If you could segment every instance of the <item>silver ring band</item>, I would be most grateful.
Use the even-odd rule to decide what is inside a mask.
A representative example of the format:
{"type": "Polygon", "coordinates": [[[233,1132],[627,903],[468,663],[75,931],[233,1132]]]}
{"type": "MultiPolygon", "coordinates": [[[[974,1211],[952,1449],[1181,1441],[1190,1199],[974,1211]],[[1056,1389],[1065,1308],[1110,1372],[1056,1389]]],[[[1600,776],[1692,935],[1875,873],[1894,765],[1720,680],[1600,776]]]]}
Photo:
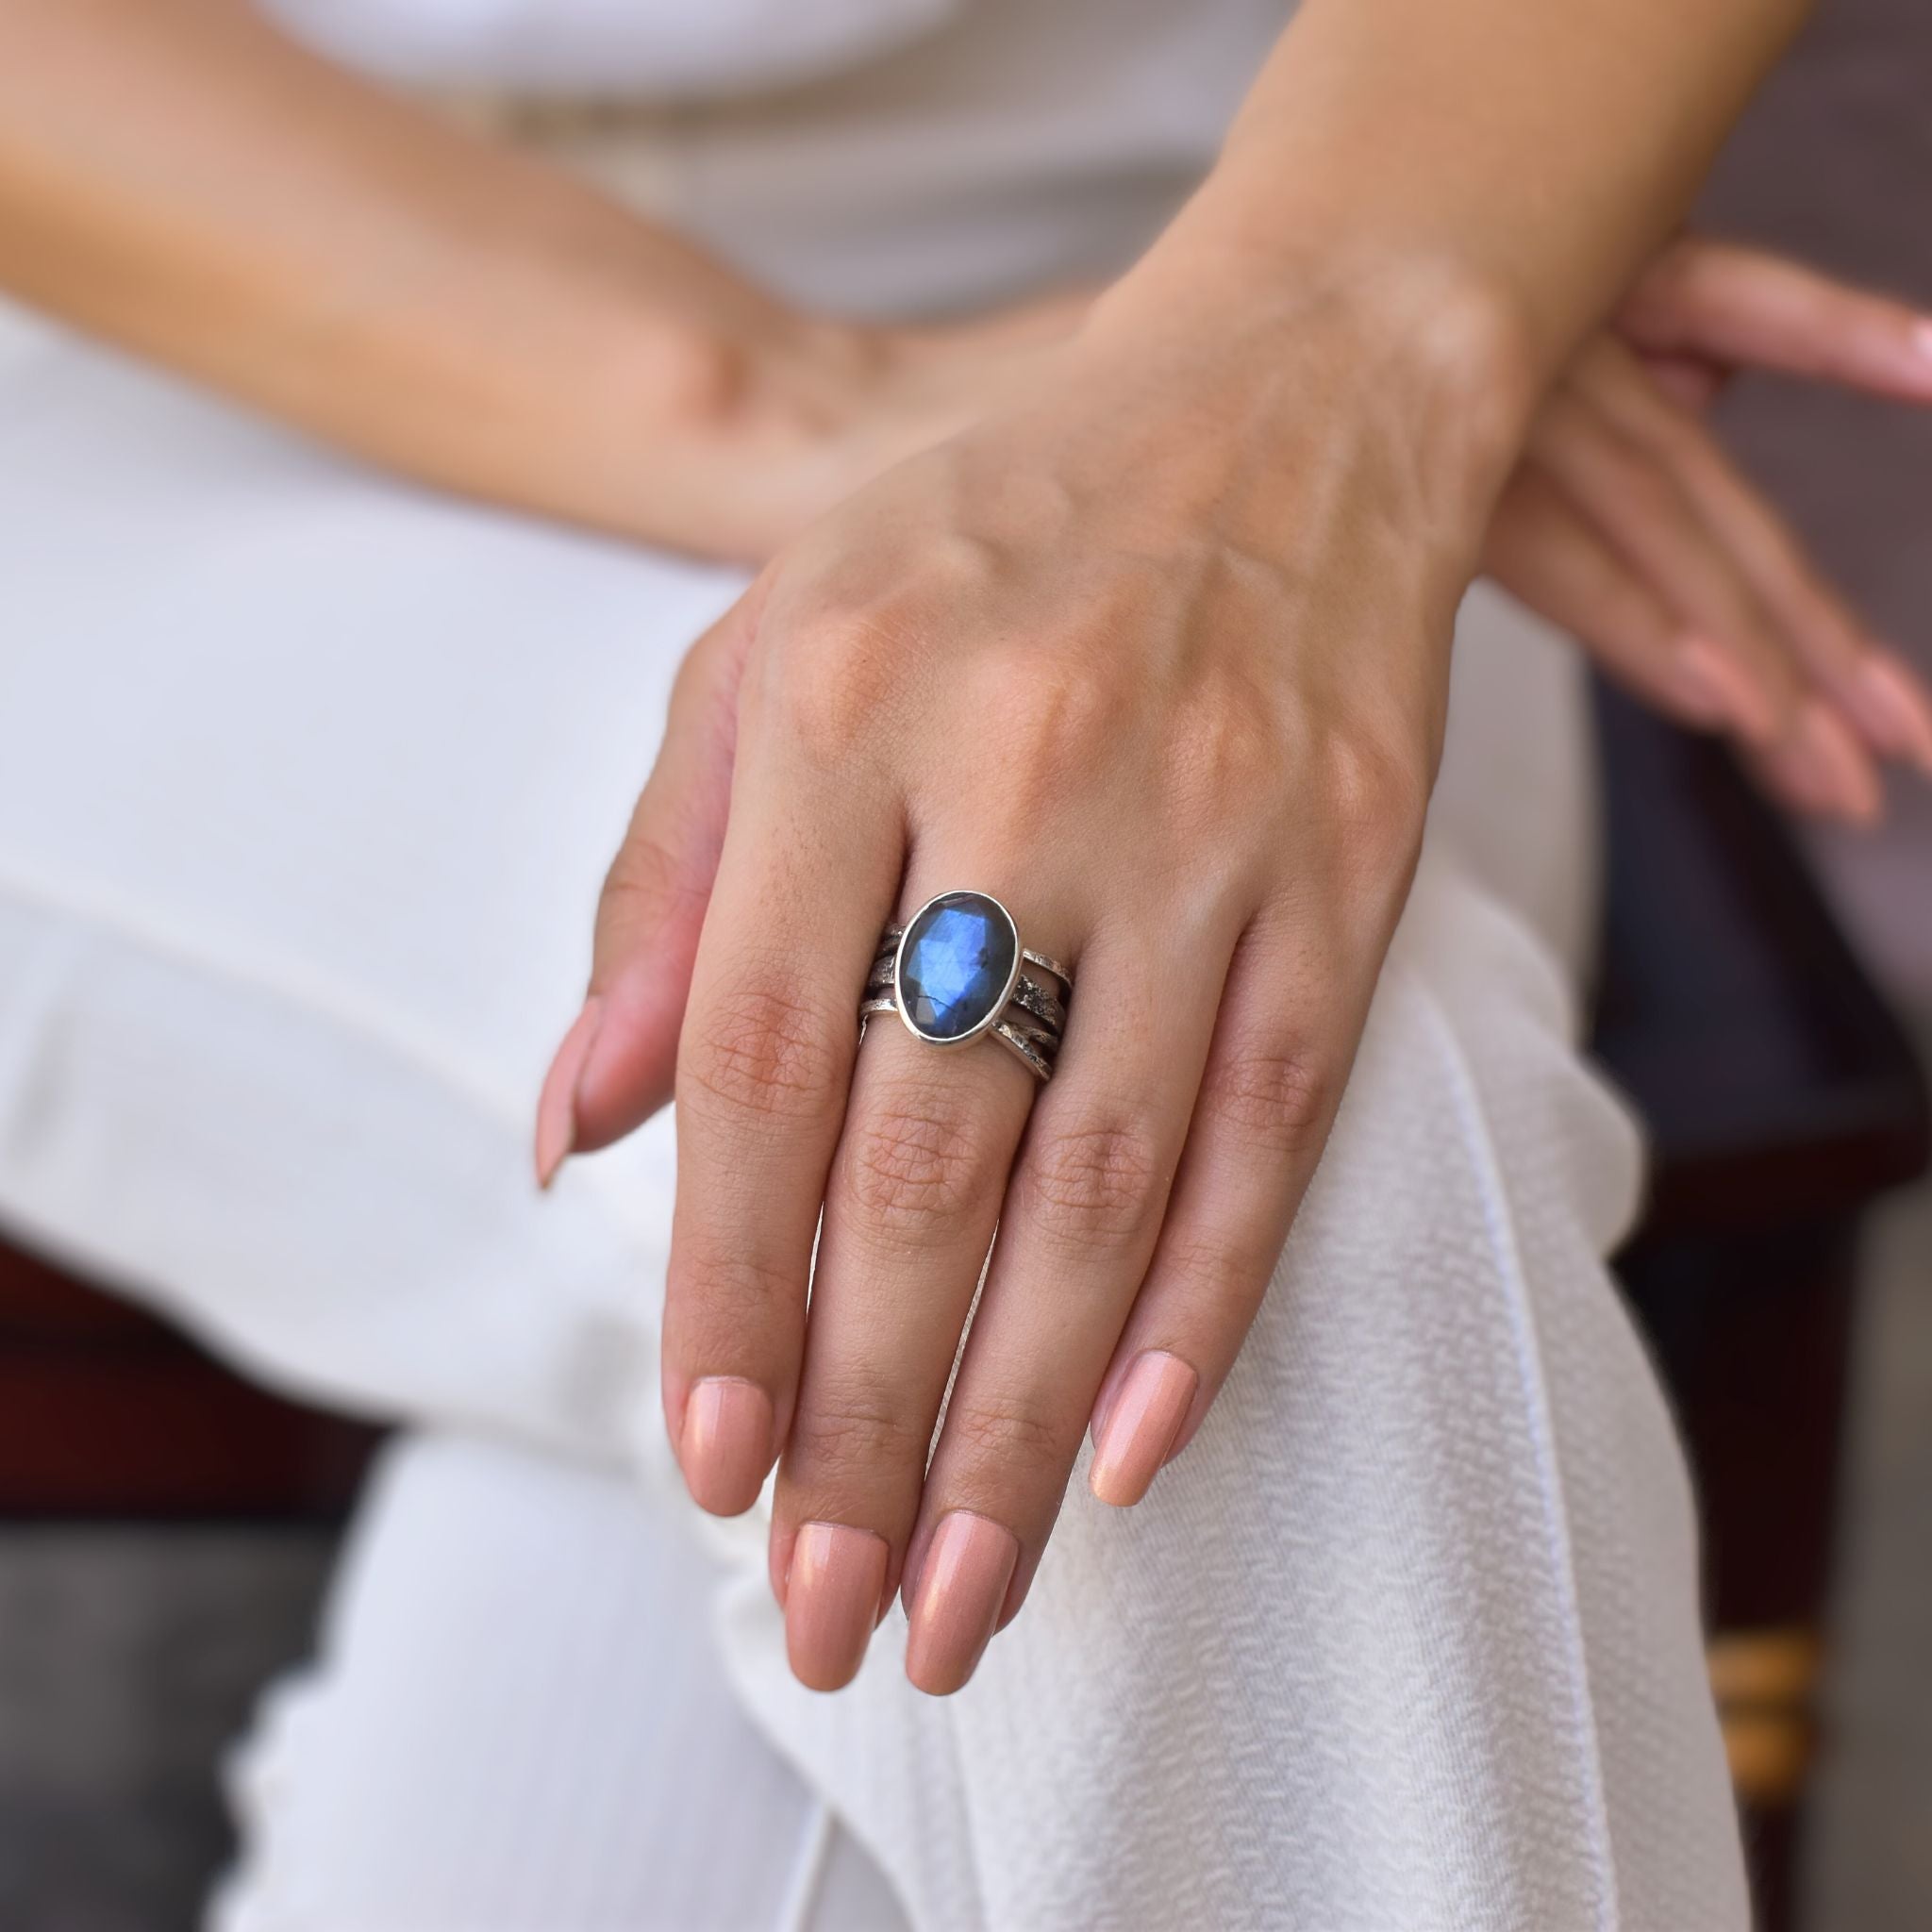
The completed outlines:
{"type": "Polygon", "coordinates": [[[892,1011],[923,1043],[949,1049],[986,1036],[996,1039],[1042,1082],[1053,1075],[1074,986],[1071,971],[1049,956],[1023,946],[1009,911],[990,894],[952,891],[928,900],[905,924],[889,925],[881,936],[858,1011],[861,1036],[868,1019],[892,1011]]]}

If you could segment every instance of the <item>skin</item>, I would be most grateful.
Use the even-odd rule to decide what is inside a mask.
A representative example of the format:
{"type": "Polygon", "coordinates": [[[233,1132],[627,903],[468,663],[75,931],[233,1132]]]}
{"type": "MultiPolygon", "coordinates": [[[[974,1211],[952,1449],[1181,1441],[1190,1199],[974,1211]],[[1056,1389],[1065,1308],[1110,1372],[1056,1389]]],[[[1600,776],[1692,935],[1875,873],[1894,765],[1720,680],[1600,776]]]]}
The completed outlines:
{"type": "MultiPolygon", "coordinates": [[[[1772,9],[1710,8],[1691,39],[1641,8],[1525,21],[1520,8],[1474,8],[1526,34],[1535,85],[1472,145],[1448,108],[1478,83],[1462,13],[1315,0],[1291,27],[1202,194],[1023,393],[841,504],[770,565],[714,641],[735,682],[732,779],[675,1059],[679,1175],[662,1342],[665,1414],[694,1498],[719,1512],[746,1508],[777,1457],[770,1560],[795,1675],[819,1690],[848,1682],[891,1594],[906,1593],[908,1674],[931,1692],[955,1690],[1027,1593],[1089,1423],[1099,1434],[1095,1492],[1125,1504],[1195,1427],[1235,1358],[1326,1136],[1415,860],[1441,734],[1448,634],[1496,506],[1594,314],[1670,216],[1771,42],[1772,9]],[[1034,945],[1076,964],[1080,982],[1056,1078],[1042,1090],[998,1054],[939,1056],[891,1026],[857,1052],[850,1010],[885,923],[967,881],[1007,900],[1034,945]],[[1634,67],[1663,140],[1635,156],[1617,97],[1634,67]],[[1567,190],[1596,208],[1596,224],[1556,219],[1567,190]],[[1296,205],[1314,181],[1354,208],[1296,205]]],[[[603,912],[591,1007],[567,1058],[568,1111],[580,1128],[644,1073],[626,988],[655,937],[642,920],[666,846],[648,798],[603,912]]],[[[1774,654],[1746,618],[1749,568],[1724,575],[1691,544],[1650,559],[1731,650],[1774,654]]],[[[1614,354],[1575,365],[1557,407],[1663,455],[1614,354]]],[[[1677,497],[1714,529],[1732,507],[1712,477],[1675,451],[1677,497]]],[[[1783,745],[1812,711],[1767,674],[1763,741],[1783,745]]],[[[1559,472],[1552,485],[1573,508],[1604,479],[1559,472]]]]}
{"type": "Polygon", "coordinates": [[[1214,176],[1168,234],[1119,285],[940,327],[880,329],[799,313],[536,159],[484,143],[298,51],[228,0],[0,0],[0,281],[14,293],[359,456],[444,489],[641,540],[763,565],[753,591],[688,657],[663,751],[603,895],[590,1002],[560,1052],[540,1111],[539,1168],[621,1135],[676,1091],[682,1159],[664,1343],[666,1419],[699,1502],[742,1509],[783,1447],[772,1561],[802,1677],[827,1689],[857,1669],[874,1611],[908,1583],[914,1681],[951,1690],[1025,1595],[1083,1431],[1101,1423],[1096,1488],[1129,1502],[1198,1427],[1241,1343],[1330,1120],[1410,870],[1440,741],[1451,614],[1484,566],[1664,709],[1736,736],[1793,804],[1859,821],[1875,810],[1878,757],[1932,764],[1932,704],[1846,608],[1703,428],[1699,412],[1730,370],[1762,366],[1932,400],[1920,318],[1750,252],[1666,239],[1711,149],[1794,18],[1771,0],[1592,0],[1557,10],[1508,0],[1311,0],[1257,85],[1214,176]],[[963,880],[1005,897],[1029,941],[1079,963],[1077,1014],[1050,1090],[995,1051],[935,1057],[889,1025],[855,1054],[851,1008],[886,918],[963,880]],[[925,1467],[941,1391],[996,1218],[1003,1233],[944,1431],[925,1467]],[[821,1203],[825,1223],[808,1324],[805,1290],[821,1203]]]}

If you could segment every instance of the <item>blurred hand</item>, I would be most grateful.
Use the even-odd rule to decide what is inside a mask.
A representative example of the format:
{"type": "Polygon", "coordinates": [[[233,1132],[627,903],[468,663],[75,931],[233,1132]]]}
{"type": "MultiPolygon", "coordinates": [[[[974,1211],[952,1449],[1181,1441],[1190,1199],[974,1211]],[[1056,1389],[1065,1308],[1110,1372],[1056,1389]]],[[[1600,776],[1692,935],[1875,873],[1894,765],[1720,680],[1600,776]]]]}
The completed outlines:
{"type": "Polygon", "coordinates": [[[1579,638],[1607,673],[1680,723],[1726,732],[1741,741],[1766,787],[1795,808],[1869,824],[1882,810],[1875,759],[1901,759],[1932,775],[1932,698],[1900,658],[1876,644],[1780,514],[1729,459],[1700,416],[1727,377],[1742,369],[1773,370],[1919,403],[1932,403],[1932,327],[1915,311],[1755,250],[1691,239],[1678,242],[1650,268],[1609,330],[1589,342],[1546,401],[1524,458],[1496,508],[1485,557],[1486,569],[1528,605],[1579,638]]]}

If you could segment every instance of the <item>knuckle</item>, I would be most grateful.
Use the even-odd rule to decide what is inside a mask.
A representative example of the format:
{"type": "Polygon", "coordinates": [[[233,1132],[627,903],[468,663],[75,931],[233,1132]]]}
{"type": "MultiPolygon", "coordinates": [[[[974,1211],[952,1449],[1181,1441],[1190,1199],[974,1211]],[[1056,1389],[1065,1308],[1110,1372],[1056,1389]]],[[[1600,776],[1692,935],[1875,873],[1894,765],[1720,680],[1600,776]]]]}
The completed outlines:
{"type": "Polygon", "coordinates": [[[701,1343],[713,1339],[726,1351],[738,1347],[747,1333],[769,1334],[776,1314],[803,1307],[808,1257],[801,1255],[790,1263],[747,1250],[741,1240],[686,1235],[674,1257],[666,1320],[699,1329],[701,1343]]]}
{"type": "Polygon", "coordinates": [[[830,1390],[801,1403],[791,1427],[789,1455],[796,1467],[816,1482],[841,1471],[912,1467],[923,1471],[931,1440],[931,1426],[911,1414],[883,1390],[853,1386],[830,1390]]]}
{"type": "Polygon", "coordinates": [[[1200,1109],[1208,1121],[1274,1154],[1292,1158],[1318,1145],[1333,1108],[1337,1084],[1323,1059],[1300,1045],[1275,1046],[1252,1045],[1235,1049],[1210,1066],[1201,1090],[1200,1109]]]}
{"type": "Polygon", "coordinates": [[[1210,1232],[1197,1231],[1163,1244],[1155,1268],[1164,1289],[1174,1291],[1178,1300],[1224,1318],[1238,1313],[1251,1320],[1280,1256],[1280,1241],[1257,1229],[1221,1228],[1210,1232]]]}
{"type": "Polygon", "coordinates": [[[1071,1241],[1109,1244],[1127,1244],[1144,1232],[1155,1216],[1162,1194],[1162,1169],[1150,1135],[1144,1125],[1130,1120],[1091,1120],[1046,1130],[1034,1148],[1026,1171],[1026,1193],[1033,1219],[1050,1234],[1071,1241]]]}
{"type": "Polygon", "coordinates": [[[705,896],[689,876],[686,869],[661,839],[649,831],[636,830],[625,841],[608,870],[599,896],[596,921],[599,931],[638,930],[656,923],[677,902],[705,896]]]}
{"type": "Polygon", "coordinates": [[[1320,754],[1323,790],[1336,816],[1348,856],[1374,870],[1407,870],[1420,848],[1428,802],[1427,760],[1406,745],[1365,731],[1329,736],[1320,754]]]}
{"type": "Polygon", "coordinates": [[[974,715],[998,722],[1001,782],[1019,813],[1049,810],[1093,770],[1095,760],[1118,747],[1132,694],[1097,650],[1073,641],[1015,662],[1002,653],[990,653],[974,691],[974,715]]]}
{"type": "Polygon", "coordinates": [[[679,1101],[701,1108],[708,1102],[729,1111],[770,1118],[808,1119],[821,1116],[835,1100],[839,1050],[824,1013],[812,1001],[779,986],[761,984],[732,988],[704,1005],[678,1057],[679,1101]]]}
{"type": "Polygon", "coordinates": [[[1071,1460],[1074,1445],[1068,1441],[1068,1430],[1022,1404],[980,1401],[956,1402],[947,1411],[943,1430],[949,1448],[963,1452],[972,1461],[1034,1473],[1049,1472],[1071,1460]]]}
{"type": "Polygon", "coordinates": [[[772,677],[773,692],[790,732],[808,756],[830,767],[862,758],[878,735],[880,717],[904,684],[908,656],[915,649],[919,626],[909,612],[890,609],[841,609],[821,613],[791,627],[777,645],[772,677]]]}
{"type": "Polygon", "coordinates": [[[870,1111],[852,1127],[843,1164],[850,1197],[871,1221],[893,1232],[942,1240],[966,1230],[987,1191],[986,1168],[965,1121],[936,1100],[907,1098],[870,1111]]]}
{"type": "Polygon", "coordinates": [[[1191,849],[1220,843],[1215,834],[1226,825],[1230,812],[1251,812],[1254,801],[1276,791],[1285,763],[1282,724],[1262,694],[1250,685],[1233,683],[1185,708],[1171,727],[1166,742],[1163,793],[1166,814],[1191,849]]]}
{"type": "Polygon", "coordinates": [[[822,619],[788,634],[776,648],[769,683],[772,704],[790,734],[806,750],[828,762],[852,756],[872,715],[874,684],[859,635],[847,625],[822,619]]]}

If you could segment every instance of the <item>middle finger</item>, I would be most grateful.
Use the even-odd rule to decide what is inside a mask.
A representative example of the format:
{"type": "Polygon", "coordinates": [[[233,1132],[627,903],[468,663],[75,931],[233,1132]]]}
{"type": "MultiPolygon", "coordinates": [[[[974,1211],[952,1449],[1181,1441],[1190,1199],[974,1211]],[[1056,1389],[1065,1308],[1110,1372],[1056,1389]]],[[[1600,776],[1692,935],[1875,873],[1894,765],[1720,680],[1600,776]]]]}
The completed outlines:
{"type": "MultiPolygon", "coordinates": [[[[932,1434],[1037,1079],[1005,1045],[986,1038],[951,1051],[920,1041],[891,1013],[873,1017],[855,1074],[848,1112],[828,1179],[796,1414],[781,1465],[771,1547],[773,1581],[785,1607],[789,1654],[795,1675],[813,1689],[837,1690],[857,1671],[872,1630],[897,1585],[900,1556],[916,1513],[932,1434]]],[[[944,876],[929,852],[919,857],[908,904],[988,872],[944,876]]],[[[1063,958],[1069,936],[1025,926],[1026,900],[1012,898],[1026,941],[1063,958]]]]}
{"type": "Polygon", "coordinates": [[[1217,921],[1190,935],[1166,924],[1166,942],[1150,955],[1141,920],[1088,943],[1058,1072],[1036,1105],[1005,1208],[1000,1237],[941,1431],[908,1564],[907,1594],[912,1624],[906,1668],[915,1686],[939,1694],[958,1689],[972,1673],[982,1646],[1023,1599],[1049,1535],[1097,1395],[1154,1252],[1200,1085],[1238,926],[1217,921]]]}

